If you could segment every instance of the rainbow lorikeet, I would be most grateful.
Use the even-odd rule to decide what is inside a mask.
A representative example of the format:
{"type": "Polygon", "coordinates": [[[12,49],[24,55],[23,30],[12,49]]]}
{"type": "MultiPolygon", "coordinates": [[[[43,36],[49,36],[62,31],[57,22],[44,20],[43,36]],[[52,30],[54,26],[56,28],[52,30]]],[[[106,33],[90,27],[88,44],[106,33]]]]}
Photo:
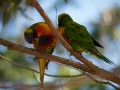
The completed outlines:
{"type": "MultiPolygon", "coordinates": [[[[36,50],[37,50],[43,53],[52,54],[54,49],[56,45],[56,39],[55,37],[46,23],[42,22],[37,22],[39,23],[36,23],[31,26],[27,29],[26,30],[24,33],[25,39],[29,44],[33,44],[36,50]]],[[[44,76],[45,68],[46,66],[47,68],[48,62],[49,61],[43,58],[40,58],[39,61],[40,76],[41,86],[43,87],[44,76]]]]}
{"type": "Polygon", "coordinates": [[[58,16],[58,21],[59,31],[60,29],[63,34],[63,36],[67,42],[71,45],[72,48],[78,52],[81,52],[79,53],[84,52],[89,53],[97,57],[110,64],[114,64],[113,62],[104,56],[100,53],[99,52],[95,46],[100,47],[102,47],[98,42],[93,39],[93,38],[89,33],[86,28],[85,26],[84,28],[84,26],[77,23],[73,21],[73,20],[68,14],[65,13],[61,14],[58,16]]]}

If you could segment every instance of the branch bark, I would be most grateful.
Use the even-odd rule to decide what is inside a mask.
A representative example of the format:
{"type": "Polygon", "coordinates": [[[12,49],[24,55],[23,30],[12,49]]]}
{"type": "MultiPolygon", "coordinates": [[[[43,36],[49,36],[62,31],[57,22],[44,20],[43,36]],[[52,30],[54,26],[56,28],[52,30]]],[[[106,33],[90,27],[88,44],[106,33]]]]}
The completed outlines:
{"type": "Polygon", "coordinates": [[[72,61],[72,60],[60,57],[54,56],[55,55],[45,54],[41,53],[34,49],[29,48],[25,47],[21,46],[23,45],[18,45],[8,41],[1,38],[0,39],[0,44],[7,47],[8,49],[18,51],[20,52],[29,54],[34,55],[38,57],[44,57],[42,58],[48,59],[52,61],[54,61],[65,65],[70,66],[77,69],[80,69],[87,72],[91,70],[90,69],[84,65],[77,62],[72,61]]]}
{"type": "Polygon", "coordinates": [[[7,47],[8,49],[21,52],[24,53],[25,53],[37,56],[38,57],[42,57],[50,60],[51,61],[57,62],[61,64],[65,64],[64,65],[72,67],[76,69],[84,71],[90,73],[94,75],[96,75],[102,78],[113,82],[117,84],[120,84],[120,78],[112,73],[105,70],[98,68],[101,69],[95,72],[92,72],[88,67],[84,65],[79,63],[80,62],[75,62],[69,59],[64,58],[55,56],[54,55],[44,54],[43,54],[39,52],[34,49],[27,48],[22,46],[23,45],[18,45],[8,41],[0,38],[0,44],[7,47]],[[101,72],[98,72],[99,71],[101,72]]]}
{"type": "Polygon", "coordinates": [[[57,31],[57,30],[54,26],[51,21],[48,17],[47,15],[36,0],[30,0],[31,5],[36,8],[36,9],[43,18],[50,28],[51,30],[54,34],[59,40],[66,49],[74,56],[85,65],[90,69],[90,72],[88,72],[94,75],[96,75],[107,80],[109,80],[115,83],[120,84],[120,78],[112,73],[102,69],[98,67],[91,62],[84,58],[85,57],[80,56],[80,54],[74,51],[71,47],[64,39],[57,31]]]}

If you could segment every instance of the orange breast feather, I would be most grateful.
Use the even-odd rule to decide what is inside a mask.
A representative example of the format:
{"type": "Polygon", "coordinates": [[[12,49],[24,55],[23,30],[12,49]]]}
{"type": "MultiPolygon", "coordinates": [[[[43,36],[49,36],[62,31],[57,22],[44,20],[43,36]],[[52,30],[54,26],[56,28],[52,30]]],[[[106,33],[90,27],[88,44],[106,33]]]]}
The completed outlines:
{"type": "Polygon", "coordinates": [[[56,39],[52,32],[51,31],[47,24],[43,23],[39,23],[38,26],[36,26],[35,30],[38,38],[39,37],[40,37],[40,41],[38,42],[33,42],[33,43],[36,49],[37,48],[39,50],[44,50],[42,51],[49,49],[47,48],[54,47],[56,44],[56,39]]]}
{"type": "Polygon", "coordinates": [[[41,35],[48,35],[53,33],[51,31],[47,24],[43,23],[39,23],[35,30],[36,30],[36,33],[38,37],[41,35]]]}

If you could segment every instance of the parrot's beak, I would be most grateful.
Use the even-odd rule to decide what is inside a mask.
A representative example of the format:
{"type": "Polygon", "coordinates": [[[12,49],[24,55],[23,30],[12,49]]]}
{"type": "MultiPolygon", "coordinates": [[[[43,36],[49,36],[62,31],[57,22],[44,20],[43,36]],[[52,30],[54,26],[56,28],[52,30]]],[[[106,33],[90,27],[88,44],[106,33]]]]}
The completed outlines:
{"type": "Polygon", "coordinates": [[[39,42],[39,37],[38,37],[34,38],[35,39],[31,42],[34,44],[38,44],[39,42]]]}

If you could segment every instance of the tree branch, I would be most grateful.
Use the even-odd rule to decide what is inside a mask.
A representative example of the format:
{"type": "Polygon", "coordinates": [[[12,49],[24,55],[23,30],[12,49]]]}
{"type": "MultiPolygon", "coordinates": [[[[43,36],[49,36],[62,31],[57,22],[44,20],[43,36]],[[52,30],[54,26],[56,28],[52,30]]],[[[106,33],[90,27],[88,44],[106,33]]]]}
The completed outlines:
{"type": "Polygon", "coordinates": [[[52,61],[58,62],[58,63],[66,65],[77,69],[80,69],[87,72],[88,71],[90,71],[90,69],[84,65],[77,62],[72,61],[72,60],[60,57],[48,54],[45,54],[41,53],[38,51],[37,50],[25,47],[21,46],[23,45],[18,45],[8,41],[0,38],[0,44],[7,47],[8,49],[18,51],[20,52],[29,54],[34,55],[38,57],[42,57],[46,59],[48,59],[52,61]]]}
{"type": "Polygon", "coordinates": [[[71,47],[64,39],[57,31],[57,30],[54,26],[51,21],[46,14],[39,4],[36,0],[30,0],[32,6],[36,8],[45,21],[47,23],[51,30],[54,34],[59,40],[66,49],[79,60],[83,63],[88,67],[90,67],[88,68],[92,70],[87,71],[90,73],[94,75],[96,75],[107,80],[109,80],[115,83],[120,84],[120,78],[117,76],[113,74],[112,73],[102,69],[98,67],[91,62],[84,58],[85,57],[80,56],[80,54],[74,51],[71,47]]]}
{"type": "Polygon", "coordinates": [[[107,81],[102,81],[95,79],[92,75],[85,73],[83,74],[85,75],[95,82],[98,83],[109,85],[116,89],[116,90],[120,90],[120,88],[117,87],[111,83],[107,81]]]}
{"type": "Polygon", "coordinates": [[[29,54],[34,55],[38,57],[39,57],[43,56],[41,57],[51,60],[49,61],[54,61],[65,65],[68,66],[72,67],[76,69],[84,71],[95,75],[100,76],[98,77],[103,76],[101,78],[111,81],[117,84],[120,84],[120,78],[112,73],[99,68],[102,72],[102,73],[100,71],[99,73],[93,72],[87,67],[84,65],[77,62],[75,62],[71,60],[64,58],[59,57],[47,54],[43,54],[39,52],[34,49],[27,48],[22,46],[23,45],[18,45],[10,42],[6,40],[0,38],[0,44],[4,46],[8,47],[8,49],[18,51],[20,52],[29,54]],[[104,72],[104,75],[103,73],[104,72]]]}

